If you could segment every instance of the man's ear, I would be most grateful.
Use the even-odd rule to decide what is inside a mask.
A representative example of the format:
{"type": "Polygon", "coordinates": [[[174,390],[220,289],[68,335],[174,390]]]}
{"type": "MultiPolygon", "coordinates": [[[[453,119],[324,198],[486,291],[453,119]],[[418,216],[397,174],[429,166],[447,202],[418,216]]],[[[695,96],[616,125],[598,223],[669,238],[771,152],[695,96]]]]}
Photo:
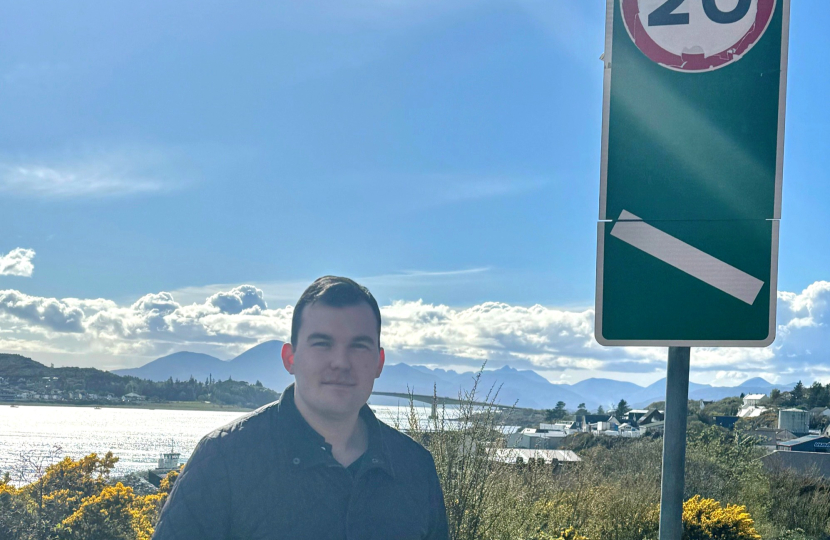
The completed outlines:
{"type": "Polygon", "coordinates": [[[379,353],[379,362],[376,377],[377,379],[381,374],[382,370],[384,366],[385,360],[385,352],[383,348],[380,348],[379,353]]]}
{"type": "Polygon", "coordinates": [[[289,343],[284,343],[281,350],[281,357],[285,368],[290,374],[294,375],[294,355],[293,346],[289,343]]]}

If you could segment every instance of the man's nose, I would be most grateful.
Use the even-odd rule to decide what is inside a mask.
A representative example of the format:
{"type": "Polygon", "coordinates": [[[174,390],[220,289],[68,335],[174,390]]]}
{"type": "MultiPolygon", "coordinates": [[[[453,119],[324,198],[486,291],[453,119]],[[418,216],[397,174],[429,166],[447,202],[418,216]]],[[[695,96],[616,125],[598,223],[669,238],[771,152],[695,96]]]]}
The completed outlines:
{"type": "Polygon", "coordinates": [[[348,347],[335,347],[330,358],[330,365],[332,369],[344,370],[348,370],[350,367],[350,362],[348,356],[348,347]]]}

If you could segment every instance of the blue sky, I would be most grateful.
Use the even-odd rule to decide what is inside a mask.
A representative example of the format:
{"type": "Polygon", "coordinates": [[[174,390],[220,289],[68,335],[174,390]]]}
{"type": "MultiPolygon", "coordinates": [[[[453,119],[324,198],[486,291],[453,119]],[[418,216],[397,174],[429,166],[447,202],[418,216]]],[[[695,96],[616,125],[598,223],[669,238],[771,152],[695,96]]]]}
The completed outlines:
{"type": "MultiPolygon", "coordinates": [[[[181,307],[244,284],[254,284],[271,310],[293,304],[302,287],[320,274],[335,273],[365,280],[382,304],[443,306],[457,315],[493,301],[517,310],[542,305],[551,313],[580,314],[593,307],[598,202],[605,2],[598,0],[412,2],[364,0],[347,4],[312,0],[307,2],[146,2],[27,3],[4,6],[0,24],[0,257],[19,248],[33,251],[33,272],[0,275],[0,290],[17,292],[35,306],[54,298],[63,315],[77,308],[86,322],[98,312],[125,310],[146,295],[168,291],[181,307]],[[104,299],[111,308],[74,304],[71,299],[104,299]]],[[[830,48],[830,17],[821,0],[797,0],[792,7],[783,212],[781,228],[779,289],[822,304],[824,291],[801,295],[811,284],[830,279],[830,229],[819,225],[827,218],[830,116],[825,99],[830,92],[824,52],[830,48]]],[[[157,339],[144,335],[73,338],[48,325],[42,307],[34,319],[6,309],[0,345],[59,363],[121,367],[186,347],[229,357],[267,334],[214,342],[185,337],[157,339]]],[[[585,350],[525,357],[510,340],[499,342],[504,363],[516,352],[519,364],[538,368],[552,379],[575,380],[598,374],[648,383],[660,377],[662,351],[585,350]],[[639,365],[636,376],[617,366],[628,359],[639,365]]],[[[785,353],[717,351],[694,380],[730,382],[782,370],[770,357],[785,353]]],[[[799,344],[796,375],[830,378],[813,344],[807,355],[799,344]]],[[[407,345],[401,347],[486,357],[454,346],[438,350],[428,341],[407,345]]],[[[822,326],[818,311],[810,313],[815,326],[822,326]]]]}

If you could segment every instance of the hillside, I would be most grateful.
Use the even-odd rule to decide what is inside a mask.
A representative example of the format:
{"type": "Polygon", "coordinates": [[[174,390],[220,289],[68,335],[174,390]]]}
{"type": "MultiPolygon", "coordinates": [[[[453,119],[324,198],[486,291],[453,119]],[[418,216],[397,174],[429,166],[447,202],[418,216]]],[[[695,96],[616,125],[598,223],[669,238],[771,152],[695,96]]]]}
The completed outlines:
{"type": "Polygon", "coordinates": [[[48,367],[29,358],[14,354],[0,354],[0,393],[4,399],[15,399],[31,401],[93,403],[113,403],[121,401],[122,396],[131,393],[139,394],[152,402],[203,401],[219,404],[255,408],[278,399],[276,392],[261,385],[252,385],[246,382],[227,380],[213,382],[209,384],[190,378],[183,380],[152,381],[130,376],[123,376],[93,368],[63,367],[56,368],[48,367]]]}
{"type": "Polygon", "coordinates": [[[204,380],[211,376],[215,379],[220,380],[227,379],[230,374],[228,363],[210,355],[185,351],[183,351],[162,357],[137,368],[113,370],[112,373],[124,376],[131,376],[154,381],[164,381],[171,377],[175,380],[186,380],[192,377],[198,380],[204,380]]]}

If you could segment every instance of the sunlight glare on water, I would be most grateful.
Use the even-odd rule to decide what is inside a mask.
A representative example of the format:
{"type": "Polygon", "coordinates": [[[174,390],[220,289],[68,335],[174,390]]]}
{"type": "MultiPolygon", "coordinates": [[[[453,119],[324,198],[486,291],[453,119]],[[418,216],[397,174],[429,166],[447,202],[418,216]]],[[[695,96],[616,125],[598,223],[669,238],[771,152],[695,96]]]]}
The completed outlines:
{"type": "MultiPolygon", "coordinates": [[[[0,471],[8,471],[13,474],[22,467],[21,456],[34,456],[45,455],[56,445],[60,447],[57,459],[67,456],[78,459],[93,452],[102,455],[111,450],[119,459],[113,475],[154,468],[161,453],[171,450],[171,440],[175,450],[180,453],[182,464],[188,459],[199,440],[206,434],[243,416],[245,412],[197,411],[121,408],[106,408],[22,405],[14,408],[4,404],[0,409],[0,471]]],[[[370,405],[379,419],[393,426],[408,427],[408,407],[370,405]]],[[[419,419],[424,426],[430,411],[428,407],[416,407],[419,419]]]]}

